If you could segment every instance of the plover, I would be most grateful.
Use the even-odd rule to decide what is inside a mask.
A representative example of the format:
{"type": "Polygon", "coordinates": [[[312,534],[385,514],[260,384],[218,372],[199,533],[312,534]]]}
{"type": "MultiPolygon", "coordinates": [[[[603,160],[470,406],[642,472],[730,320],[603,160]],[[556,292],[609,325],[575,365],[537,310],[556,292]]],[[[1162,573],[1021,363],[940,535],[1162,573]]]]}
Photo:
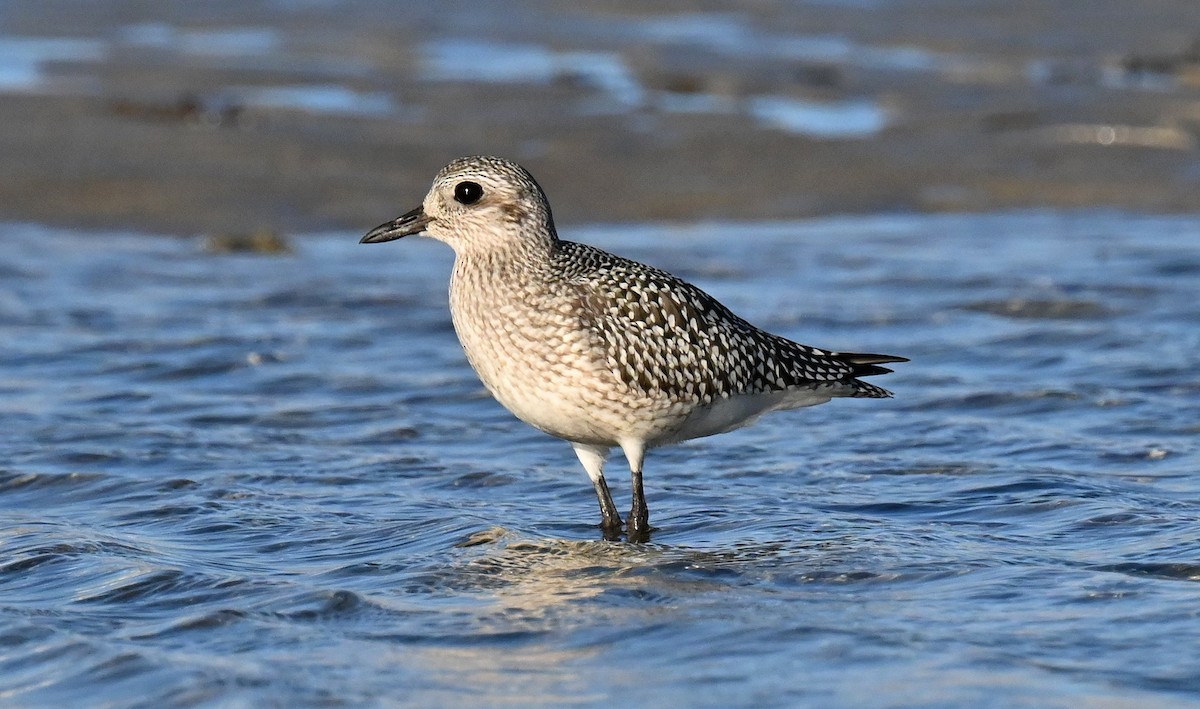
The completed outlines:
{"type": "Polygon", "coordinates": [[[881,364],[908,361],[897,356],[829,351],[802,345],[754,327],[700,289],[662,270],[558,237],[546,196],[531,174],[517,163],[495,157],[475,156],[456,159],[438,173],[421,206],[370,231],[360,243],[380,243],[422,233],[448,244],[456,254],[450,285],[450,316],[468,360],[492,395],[517,417],[550,435],[569,441],[597,491],[605,539],[619,539],[623,524],[605,480],[603,468],[611,448],[621,447],[631,469],[632,505],[625,530],[629,541],[646,541],[650,529],[642,479],[644,454],[650,448],[738,429],[770,411],[812,406],[837,397],[887,398],[892,393],[858,378],[891,372],[881,364]]]}

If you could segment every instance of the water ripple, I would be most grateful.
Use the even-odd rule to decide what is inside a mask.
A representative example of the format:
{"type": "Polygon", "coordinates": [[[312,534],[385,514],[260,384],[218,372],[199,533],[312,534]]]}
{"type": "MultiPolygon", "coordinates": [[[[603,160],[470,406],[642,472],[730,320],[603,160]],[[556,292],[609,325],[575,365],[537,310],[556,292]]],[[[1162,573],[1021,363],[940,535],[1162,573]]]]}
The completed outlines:
{"type": "MultiPolygon", "coordinates": [[[[914,359],[887,382],[896,400],[850,401],[767,418],[749,430],[650,452],[647,489],[658,530],[646,546],[603,542],[596,528],[595,498],[568,447],[515,421],[489,398],[465,363],[445,310],[449,253],[422,241],[365,253],[346,233],[299,238],[294,253],[273,258],[207,254],[199,241],[68,233],[17,224],[0,227],[9,254],[1,268],[0,416],[0,673],[4,702],[27,706],[93,703],[115,706],[313,704],[598,704],[635,693],[646,704],[775,706],[876,704],[882,692],[948,705],[1040,703],[1060,696],[1167,705],[1200,693],[1191,664],[1200,635],[1191,584],[1200,574],[1200,494],[1195,481],[1200,413],[1193,273],[1200,254],[1191,218],[1037,213],[843,218],[782,224],[600,227],[562,231],[689,275],[750,319],[818,346],[898,352],[914,359]],[[746,248],[728,249],[731,232],[746,248]]],[[[627,500],[628,481],[618,456],[608,470],[615,495],[627,500]]]]}

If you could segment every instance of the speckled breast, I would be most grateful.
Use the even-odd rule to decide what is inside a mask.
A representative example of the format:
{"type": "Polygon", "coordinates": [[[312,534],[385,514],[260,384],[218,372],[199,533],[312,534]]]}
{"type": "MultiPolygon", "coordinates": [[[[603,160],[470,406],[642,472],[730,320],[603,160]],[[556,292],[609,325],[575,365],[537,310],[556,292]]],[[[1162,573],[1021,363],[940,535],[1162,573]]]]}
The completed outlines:
{"type": "Polygon", "coordinates": [[[604,351],[581,320],[576,299],[551,284],[527,282],[516,285],[491,273],[474,273],[459,264],[451,281],[450,302],[454,326],[469,361],[491,394],[518,418],[552,435],[575,442],[613,445],[638,423],[648,402],[630,402],[628,392],[606,365],[604,351]]]}

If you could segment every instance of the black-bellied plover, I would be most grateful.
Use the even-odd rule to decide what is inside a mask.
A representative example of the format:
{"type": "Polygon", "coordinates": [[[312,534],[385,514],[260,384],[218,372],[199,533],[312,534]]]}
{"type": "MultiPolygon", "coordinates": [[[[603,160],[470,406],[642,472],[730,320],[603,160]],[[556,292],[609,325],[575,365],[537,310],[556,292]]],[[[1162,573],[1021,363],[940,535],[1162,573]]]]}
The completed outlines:
{"type": "Polygon", "coordinates": [[[623,526],[602,471],[611,448],[620,446],[631,468],[632,502],[626,533],[631,541],[646,541],[650,529],[642,479],[644,454],[649,448],[729,431],[747,425],[766,412],[821,404],[835,397],[889,398],[891,393],[858,378],[892,371],[879,365],[907,359],[888,355],[835,352],[802,345],[754,327],[700,289],[664,271],[586,245],[558,239],[545,193],[527,170],[512,162],[494,157],[475,156],[456,159],[439,172],[421,206],[369,232],[360,243],[380,243],[422,232],[451,246],[456,254],[450,285],[450,305],[453,324],[470,363],[493,396],[518,418],[549,434],[570,442],[593,484],[599,500],[605,539],[617,539],[623,526]]]}

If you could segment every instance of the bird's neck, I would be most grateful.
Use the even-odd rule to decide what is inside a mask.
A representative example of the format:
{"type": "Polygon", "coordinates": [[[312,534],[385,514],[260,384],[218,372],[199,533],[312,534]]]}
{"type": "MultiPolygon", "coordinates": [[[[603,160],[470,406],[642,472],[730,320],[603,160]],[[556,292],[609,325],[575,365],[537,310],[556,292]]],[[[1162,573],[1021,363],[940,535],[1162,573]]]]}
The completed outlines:
{"type": "Polygon", "coordinates": [[[455,328],[473,366],[483,375],[485,364],[477,353],[492,348],[512,348],[513,331],[504,324],[510,320],[534,317],[533,313],[543,311],[545,294],[555,291],[554,256],[558,241],[514,245],[510,248],[466,249],[457,251],[449,288],[451,312],[455,328]]]}
{"type": "Polygon", "coordinates": [[[498,243],[494,242],[484,245],[473,244],[465,248],[456,250],[455,269],[456,277],[470,276],[473,280],[484,280],[488,281],[535,278],[547,271],[559,247],[560,242],[551,230],[544,239],[520,238],[498,243]]]}

